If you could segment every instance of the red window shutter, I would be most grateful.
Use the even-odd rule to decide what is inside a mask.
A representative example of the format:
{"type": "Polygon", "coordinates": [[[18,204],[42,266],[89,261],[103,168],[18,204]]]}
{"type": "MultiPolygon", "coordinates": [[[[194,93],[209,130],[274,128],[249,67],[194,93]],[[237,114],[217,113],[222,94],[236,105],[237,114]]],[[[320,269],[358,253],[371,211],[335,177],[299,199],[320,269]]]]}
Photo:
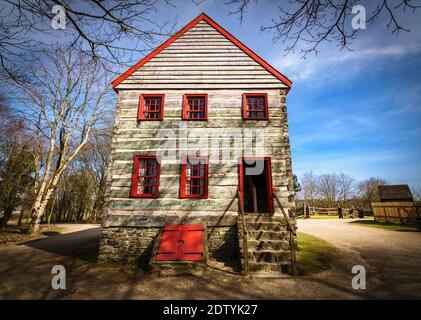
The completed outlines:
{"type": "Polygon", "coordinates": [[[187,261],[200,261],[202,257],[203,251],[203,227],[200,225],[184,225],[181,235],[182,244],[180,248],[180,260],[187,261]]]}
{"type": "Polygon", "coordinates": [[[164,230],[156,259],[158,261],[172,261],[179,260],[179,252],[181,240],[182,226],[178,225],[169,225],[164,228],[164,230]]]}

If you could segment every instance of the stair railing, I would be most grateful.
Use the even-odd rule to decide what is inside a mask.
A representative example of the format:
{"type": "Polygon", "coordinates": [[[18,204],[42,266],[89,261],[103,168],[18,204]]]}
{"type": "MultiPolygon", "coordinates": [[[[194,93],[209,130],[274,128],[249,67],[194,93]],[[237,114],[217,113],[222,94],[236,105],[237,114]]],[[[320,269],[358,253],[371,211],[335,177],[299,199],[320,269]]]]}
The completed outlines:
{"type": "Polygon", "coordinates": [[[295,238],[296,234],[294,226],[290,223],[289,218],[284,209],[278,197],[274,191],[273,195],[278,205],[279,206],[288,226],[288,228],[290,232],[290,238],[291,258],[291,268],[292,274],[296,274],[297,270],[296,256],[295,247],[294,236],[295,238]]]}
{"type": "Polygon", "coordinates": [[[245,221],[245,214],[243,204],[243,200],[240,194],[240,192],[238,188],[237,191],[237,195],[239,202],[239,206],[240,216],[243,232],[242,238],[243,242],[243,246],[244,272],[245,276],[248,276],[249,274],[248,252],[248,243],[247,239],[248,235],[248,232],[245,221]]]}

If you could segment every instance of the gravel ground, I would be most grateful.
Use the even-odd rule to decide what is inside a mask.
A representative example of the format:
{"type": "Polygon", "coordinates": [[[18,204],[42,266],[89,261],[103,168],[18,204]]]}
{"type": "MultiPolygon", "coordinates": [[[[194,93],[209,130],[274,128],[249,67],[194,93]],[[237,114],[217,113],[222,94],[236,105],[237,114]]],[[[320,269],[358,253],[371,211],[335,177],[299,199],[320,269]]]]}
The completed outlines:
{"type": "Polygon", "coordinates": [[[76,251],[97,246],[101,229],[96,225],[77,225],[61,226],[64,234],[19,245],[0,246],[0,299],[365,299],[388,298],[421,298],[421,259],[419,247],[421,240],[421,233],[388,231],[372,228],[356,226],[345,221],[333,220],[303,220],[298,222],[300,231],[315,235],[331,242],[339,248],[334,264],[330,270],[309,276],[281,279],[245,279],[239,276],[211,268],[203,277],[158,277],[133,268],[105,266],[69,259],[76,251]],[[351,267],[357,264],[365,266],[367,270],[367,290],[354,290],[351,286],[351,267]],[[51,285],[51,269],[56,263],[66,266],[67,278],[65,290],[52,290],[51,285]]]}
{"type": "MultiPolygon", "coordinates": [[[[369,290],[372,283],[376,289],[376,296],[387,298],[398,298],[421,299],[421,232],[409,231],[394,231],[377,228],[360,226],[347,219],[345,220],[299,220],[299,230],[316,236],[328,241],[345,251],[354,252],[361,257],[366,260],[366,264],[361,264],[367,268],[367,290],[369,290]]],[[[353,268],[350,264],[348,268],[353,268]]]]}

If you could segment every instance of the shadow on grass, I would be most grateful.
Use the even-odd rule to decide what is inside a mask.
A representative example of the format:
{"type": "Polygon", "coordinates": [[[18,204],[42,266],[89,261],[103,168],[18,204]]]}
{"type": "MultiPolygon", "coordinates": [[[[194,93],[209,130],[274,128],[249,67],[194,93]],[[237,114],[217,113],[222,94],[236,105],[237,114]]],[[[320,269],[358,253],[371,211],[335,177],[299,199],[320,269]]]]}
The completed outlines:
{"type": "Polygon", "coordinates": [[[298,268],[298,275],[308,275],[324,271],[331,268],[334,263],[336,249],[328,242],[317,237],[304,233],[299,232],[297,235],[298,247],[296,252],[298,268]]]}
{"type": "Polygon", "coordinates": [[[420,232],[420,226],[415,224],[398,224],[385,222],[381,222],[372,220],[357,220],[355,221],[351,221],[350,223],[369,227],[380,228],[386,230],[396,231],[403,232],[420,232]]]}

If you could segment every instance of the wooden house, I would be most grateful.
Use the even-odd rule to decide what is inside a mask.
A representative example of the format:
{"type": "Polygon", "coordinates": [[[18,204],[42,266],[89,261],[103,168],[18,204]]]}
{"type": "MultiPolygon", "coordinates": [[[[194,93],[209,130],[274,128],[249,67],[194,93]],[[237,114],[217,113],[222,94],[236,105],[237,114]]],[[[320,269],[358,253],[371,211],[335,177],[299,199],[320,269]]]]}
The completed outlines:
{"type": "Polygon", "coordinates": [[[137,264],[183,262],[196,263],[216,260],[228,264],[237,261],[246,273],[267,272],[277,274],[289,271],[294,258],[295,237],[294,196],[287,118],[286,96],[291,86],[291,81],[206,15],[202,13],[134,66],[113,81],[112,85],[118,96],[108,180],[108,189],[103,221],[99,255],[100,261],[137,264]]]}

